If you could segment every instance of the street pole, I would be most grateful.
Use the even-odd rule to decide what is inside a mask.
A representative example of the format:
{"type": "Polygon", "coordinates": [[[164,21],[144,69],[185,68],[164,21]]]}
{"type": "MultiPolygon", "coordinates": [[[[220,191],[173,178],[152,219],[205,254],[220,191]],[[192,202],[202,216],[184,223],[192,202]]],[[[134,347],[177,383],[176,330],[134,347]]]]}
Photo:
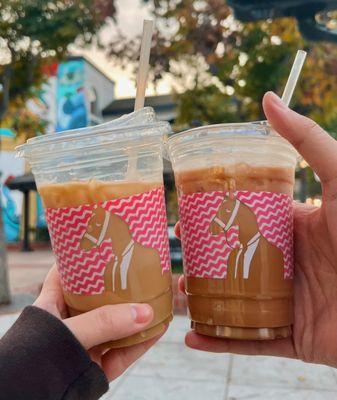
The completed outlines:
{"type": "MultiPolygon", "coordinates": [[[[9,290],[8,270],[7,251],[6,247],[4,231],[2,215],[2,193],[0,193],[0,304],[9,304],[11,300],[10,289],[9,290]]],[[[0,133],[0,156],[2,149],[2,137],[0,133]]],[[[0,185],[1,181],[2,172],[0,169],[0,185]]]]}

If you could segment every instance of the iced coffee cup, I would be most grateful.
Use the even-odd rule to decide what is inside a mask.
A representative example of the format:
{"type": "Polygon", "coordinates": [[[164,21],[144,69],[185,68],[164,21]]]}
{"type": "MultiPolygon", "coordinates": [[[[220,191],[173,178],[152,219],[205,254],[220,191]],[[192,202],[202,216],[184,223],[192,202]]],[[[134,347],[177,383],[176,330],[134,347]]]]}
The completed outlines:
{"type": "Polygon", "coordinates": [[[168,149],[173,166],[178,194],[184,264],[185,283],[192,328],[198,333],[210,336],[240,339],[272,339],[290,336],[293,319],[293,227],[292,200],[297,152],[265,123],[256,123],[228,124],[201,127],[172,136],[168,141],[168,149]]]}
{"type": "Polygon", "coordinates": [[[59,271],[65,299],[71,316],[108,304],[131,303],[149,303],[154,311],[154,320],[147,330],[128,338],[112,342],[109,347],[123,347],[142,342],[161,333],[172,318],[172,296],[169,248],[164,195],[162,154],[163,138],[170,130],[169,124],[154,121],[150,109],[145,109],[115,123],[93,128],[43,136],[30,140],[18,149],[18,154],[26,158],[31,166],[45,209],[49,232],[59,271]]]}

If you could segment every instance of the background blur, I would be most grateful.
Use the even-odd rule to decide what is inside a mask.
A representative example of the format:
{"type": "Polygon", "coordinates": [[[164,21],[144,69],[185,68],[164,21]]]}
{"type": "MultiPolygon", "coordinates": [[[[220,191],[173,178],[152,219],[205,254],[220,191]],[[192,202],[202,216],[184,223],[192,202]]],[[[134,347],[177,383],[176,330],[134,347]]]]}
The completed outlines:
{"type": "MultiPolygon", "coordinates": [[[[334,1],[320,2],[295,0],[282,7],[273,1],[230,1],[231,8],[222,0],[198,1],[176,1],[104,0],[71,2],[1,1],[0,20],[0,115],[2,206],[6,242],[16,242],[22,238],[22,226],[23,191],[11,191],[6,185],[12,178],[27,173],[23,160],[14,158],[14,147],[28,138],[50,132],[92,125],[113,119],[133,110],[136,72],[143,18],[155,18],[156,30],[153,42],[147,104],[154,107],[160,118],[171,122],[175,131],[210,123],[250,121],[264,118],[261,106],[262,95],[269,89],[281,94],[297,49],[302,48],[308,51],[308,57],[292,103],[294,109],[313,118],[333,135],[337,132],[336,96],[337,78],[337,45],[333,42],[337,14],[332,8],[334,1]],[[332,33],[318,42],[306,38],[322,39],[315,31],[332,33]],[[311,20],[315,21],[302,33],[298,27],[311,20]],[[294,16],[272,19],[268,17],[282,14],[294,16]],[[238,21],[233,14],[233,7],[237,15],[246,22],[238,21]]],[[[298,169],[295,198],[320,205],[320,184],[303,160],[298,169]]],[[[42,208],[38,197],[33,191],[30,197],[28,224],[32,241],[48,239],[42,208]]],[[[176,197],[173,188],[169,165],[166,165],[167,195],[170,223],[177,221],[176,197]]]]}

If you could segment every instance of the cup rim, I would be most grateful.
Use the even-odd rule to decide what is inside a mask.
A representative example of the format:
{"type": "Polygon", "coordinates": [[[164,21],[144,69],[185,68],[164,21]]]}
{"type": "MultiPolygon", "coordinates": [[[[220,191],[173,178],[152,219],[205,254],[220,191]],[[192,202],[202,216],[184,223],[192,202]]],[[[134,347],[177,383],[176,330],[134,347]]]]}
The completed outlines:
{"type": "Polygon", "coordinates": [[[141,125],[119,126],[98,132],[94,130],[90,132],[89,128],[84,128],[81,133],[79,130],[67,131],[64,133],[55,133],[44,135],[30,139],[25,143],[20,145],[15,148],[18,157],[29,158],[34,152],[34,156],[38,157],[39,155],[44,156],[51,152],[55,154],[60,152],[75,151],[88,148],[92,148],[106,145],[127,143],[142,140],[154,139],[170,133],[171,129],[169,123],[164,121],[156,121],[150,123],[141,125]],[[80,144],[75,148],[67,150],[62,148],[58,149],[54,147],[60,145],[65,143],[80,144]],[[87,140],[93,139],[96,137],[103,137],[107,139],[102,143],[95,143],[87,144],[87,140]],[[81,147],[81,141],[85,139],[86,141],[81,147]]]}
{"type": "Polygon", "coordinates": [[[52,132],[31,138],[27,140],[26,144],[33,144],[37,142],[41,143],[42,138],[44,142],[49,142],[55,139],[56,134],[57,136],[64,135],[61,137],[71,137],[71,135],[86,134],[90,133],[94,134],[99,134],[108,130],[118,129],[133,126],[132,124],[127,123],[138,114],[143,114],[149,116],[151,119],[147,121],[143,124],[135,124],[134,126],[141,126],[150,125],[154,123],[161,122],[156,120],[154,109],[151,107],[145,107],[141,109],[128,114],[123,115],[117,119],[105,122],[104,123],[92,126],[88,126],[80,128],[76,128],[59,132],[52,132]]]}
{"type": "MultiPolygon", "coordinates": [[[[205,125],[198,127],[193,128],[183,131],[174,134],[169,137],[168,142],[173,142],[180,138],[187,137],[193,134],[209,130],[214,130],[214,131],[223,129],[225,134],[228,129],[228,136],[237,135],[238,133],[229,130],[231,129],[241,127],[246,128],[250,128],[256,132],[260,131],[260,136],[279,136],[272,133],[276,131],[274,131],[267,121],[255,121],[251,122],[243,122],[225,123],[205,125]]],[[[244,135],[254,135],[250,132],[244,135]]],[[[240,133],[241,136],[244,132],[240,133]]]]}
{"type": "Polygon", "coordinates": [[[279,150],[284,154],[288,153],[289,157],[297,161],[302,159],[292,144],[275,131],[271,126],[267,120],[261,121],[226,123],[206,125],[194,128],[171,135],[166,139],[164,157],[168,159],[174,164],[177,157],[179,157],[191,147],[200,147],[205,146],[213,140],[216,143],[224,142],[228,146],[237,145],[245,140],[253,140],[252,144],[259,146],[259,143],[269,144],[275,146],[279,146],[279,150]]]}
{"type": "Polygon", "coordinates": [[[209,139],[213,133],[214,137],[230,138],[249,137],[266,140],[270,139],[288,147],[295,152],[296,152],[295,148],[285,139],[280,135],[269,125],[268,121],[255,121],[251,122],[246,122],[226,123],[206,125],[186,130],[169,136],[166,143],[169,148],[179,144],[179,142],[183,142],[183,139],[186,139],[185,143],[189,140],[194,140],[198,141],[198,133],[209,133],[209,139]]]}

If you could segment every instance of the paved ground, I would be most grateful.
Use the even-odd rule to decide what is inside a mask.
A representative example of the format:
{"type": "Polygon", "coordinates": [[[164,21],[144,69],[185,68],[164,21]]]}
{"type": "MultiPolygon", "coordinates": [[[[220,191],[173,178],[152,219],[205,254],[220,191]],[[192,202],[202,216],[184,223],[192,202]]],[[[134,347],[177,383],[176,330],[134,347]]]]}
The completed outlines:
{"type": "Polygon", "coordinates": [[[181,316],[175,318],[167,333],[156,346],[152,349],[121,378],[111,384],[111,389],[103,400],[202,400],[237,400],[241,399],[260,400],[270,399],[275,400],[335,400],[337,396],[337,371],[327,367],[307,364],[298,361],[267,357],[252,357],[205,353],[188,349],[184,346],[183,341],[185,333],[188,329],[188,319],[181,316]]]}
{"type": "Polygon", "coordinates": [[[31,252],[11,251],[8,252],[9,275],[11,290],[13,294],[22,293],[34,293],[38,290],[46,275],[46,274],[54,262],[54,256],[50,250],[36,250],[31,252]]]}
{"type": "MultiPolygon", "coordinates": [[[[337,370],[328,367],[306,364],[298,361],[267,357],[253,357],[211,354],[190,350],[184,346],[184,336],[188,328],[188,318],[181,316],[176,316],[167,333],[156,346],[152,349],[122,377],[112,383],[109,393],[104,396],[102,400],[242,400],[246,399],[253,400],[333,400],[337,399],[337,370]]],[[[43,280],[53,261],[53,257],[50,251],[35,251],[31,253],[10,252],[9,256],[11,289],[15,300],[14,305],[9,308],[0,308],[0,338],[19,315],[13,312],[21,309],[23,305],[31,303],[36,295],[43,280]]]]}
{"type": "Polygon", "coordinates": [[[19,311],[27,305],[32,303],[39,293],[45,277],[54,261],[54,256],[50,250],[38,250],[31,252],[24,253],[20,251],[14,251],[12,250],[8,252],[9,278],[12,300],[10,305],[0,307],[0,315],[4,314],[8,314],[19,311]]]}
{"type": "MultiPolygon", "coordinates": [[[[174,319],[167,333],[156,346],[152,349],[125,374],[111,384],[110,390],[101,400],[242,400],[246,399],[253,400],[333,400],[337,399],[337,371],[331,368],[307,364],[298,361],[267,357],[250,357],[205,353],[187,349],[182,342],[188,327],[187,317],[179,316],[174,319]]],[[[14,314],[9,316],[0,316],[0,337],[18,316],[14,314]]]]}

